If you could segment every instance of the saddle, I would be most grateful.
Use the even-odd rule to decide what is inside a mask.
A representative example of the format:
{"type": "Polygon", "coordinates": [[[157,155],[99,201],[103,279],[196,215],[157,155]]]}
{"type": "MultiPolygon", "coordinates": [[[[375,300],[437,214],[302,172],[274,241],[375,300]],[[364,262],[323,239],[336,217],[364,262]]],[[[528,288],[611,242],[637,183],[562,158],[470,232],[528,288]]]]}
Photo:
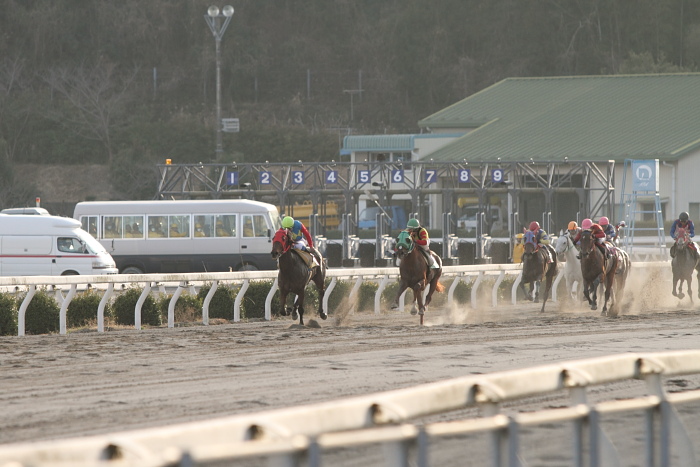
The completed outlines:
{"type": "Polygon", "coordinates": [[[298,250],[300,249],[293,248],[293,251],[299,255],[305,263],[307,267],[312,268],[319,266],[318,262],[315,256],[308,251],[298,250]]]}

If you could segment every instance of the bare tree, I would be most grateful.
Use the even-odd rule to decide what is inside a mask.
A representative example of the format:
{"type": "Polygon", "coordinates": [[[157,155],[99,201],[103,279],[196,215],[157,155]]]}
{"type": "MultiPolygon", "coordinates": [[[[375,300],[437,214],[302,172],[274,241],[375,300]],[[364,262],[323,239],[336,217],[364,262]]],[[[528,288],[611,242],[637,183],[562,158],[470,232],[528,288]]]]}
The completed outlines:
{"type": "Polygon", "coordinates": [[[112,130],[120,123],[119,118],[123,116],[128,97],[128,91],[138,72],[138,68],[125,76],[118,76],[115,64],[99,64],[91,69],[81,66],[71,70],[63,68],[50,69],[44,79],[53,92],[57,92],[64,100],[54,105],[48,116],[79,136],[86,139],[100,141],[107,151],[109,164],[113,161],[114,151],[112,140],[112,130]],[[68,109],[63,108],[60,104],[68,104],[68,109]]]}

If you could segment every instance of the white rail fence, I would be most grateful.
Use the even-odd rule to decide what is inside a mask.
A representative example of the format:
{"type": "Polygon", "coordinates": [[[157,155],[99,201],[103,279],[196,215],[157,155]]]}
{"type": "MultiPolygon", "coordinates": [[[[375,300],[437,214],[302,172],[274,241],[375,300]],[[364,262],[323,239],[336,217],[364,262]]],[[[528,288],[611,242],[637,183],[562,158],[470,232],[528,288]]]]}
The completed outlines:
{"type": "Polygon", "coordinates": [[[29,467],[110,465],[115,466],[193,466],[261,458],[272,465],[320,467],[333,449],[382,444],[384,465],[394,467],[442,465],[461,465],[467,456],[485,450],[484,458],[474,459],[480,465],[524,467],[520,435],[527,427],[564,422],[571,424],[570,445],[556,446],[567,453],[568,460],[557,459],[556,465],[590,466],[629,465],[630,459],[621,459],[601,421],[603,417],[635,412],[643,414],[643,439],[633,439],[639,445],[637,452],[646,466],[698,466],[692,439],[675,405],[700,400],[700,389],[668,394],[662,378],[700,373],[700,350],[652,353],[630,353],[545,365],[524,369],[468,376],[397,390],[316,404],[156,428],[45,442],[0,445],[0,466],[29,467]],[[647,394],[640,397],[590,403],[589,392],[605,385],[632,379],[644,380],[647,394]],[[569,406],[508,414],[502,410],[502,404],[557,392],[568,392],[569,406]],[[454,459],[430,462],[444,453],[431,449],[442,437],[479,433],[491,438],[486,446],[459,445],[454,459]],[[419,424],[414,421],[422,417],[462,410],[470,407],[478,408],[478,416],[443,422],[419,424]]]}
{"type": "MultiPolygon", "coordinates": [[[[241,320],[240,305],[252,280],[274,280],[265,302],[265,320],[272,320],[272,299],[277,290],[277,271],[256,271],[250,272],[167,274],[76,276],[48,276],[0,277],[0,290],[9,291],[19,294],[26,292],[18,313],[18,336],[25,336],[25,316],[27,308],[38,288],[53,289],[60,305],[59,320],[59,334],[66,334],[67,310],[69,303],[75,296],[79,288],[93,287],[105,289],[97,311],[97,332],[104,332],[104,313],[106,305],[115,294],[132,284],[144,288],[134,310],[136,329],[141,329],[141,310],[146,297],[153,292],[165,293],[166,285],[177,287],[168,305],[168,327],[175,327],[175,306],[184,289],[195,295],[196,286],[209,283],[211,287],[203,302],[202,319],[204,325],[209,325],[209,304],[220,283],[235,283],[240,285],[234,304],[233,321],[237,322],[241,320]]],[[[511,293],[511,304],[515,304],[522,271],[521,264],[490,264],[469,266],[447,266],[443,268],[443,277],[454,277],[447,293],[447,306],[453,305],[455,288],[461,282],[472,284],[470,302],[471,308],[492,306],[499,307],[498,293],[500,285],[507,276],[514,277],[511,293]],[[482,287],[491,287],[490,293],[491,303],[484,301],[482,287]]],[[[382,268],[330,269],[326,272],[330,281],[323,300],[324,309],[328,311],[328,300],[338,280],[354,280],[349,299],[356,297],[363,281],[375,281],[379,284],[374,299],[374,313],[380,315],[382,293],[389,282],[399,277],[399,269],[395,267],[382,268]]],[[[633,263],[632,274],[641,270],[648,272],[652,268],[671,268],[668,262],[633,263]]],[[[565,274],[562,266],[552,288],[552,302],[557,302],[557,287],[565,274]]],[[[399,312],[404,310],[406,292],[399,301],[399,312]]]]}

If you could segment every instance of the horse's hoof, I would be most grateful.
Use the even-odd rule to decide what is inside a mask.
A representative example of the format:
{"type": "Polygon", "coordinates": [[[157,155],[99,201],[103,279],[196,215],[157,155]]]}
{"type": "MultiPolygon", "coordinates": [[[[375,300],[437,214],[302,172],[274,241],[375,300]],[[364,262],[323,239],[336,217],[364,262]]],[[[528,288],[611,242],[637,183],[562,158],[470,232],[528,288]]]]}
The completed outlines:
{"type": "Polygon", "coordinates": [[[532,301],[535,303],[539,303],[539,299],[537,298],[536,298],[532,301]]]}
{"type": "MultiPolygon", "coordinates": [[[[296,320],[299,319],[299,315],[296,309],[292,313],[292,320],[296,320]]],[[[301,321],[300,324],[302,324],[301,321]]]]}
{"type": "Polygon", "coordinates": [[[390,307],[391,310],[394,310],[399,308],[398,304],[392,304],[390,307]]]}
{"type": "Polygon", "coordinates": [[[683,293],[679,293],[677,296],[678,298],[682,300],[685,296],[685,294],[683,293]]]}
{"type": "Polygon", "coordinates": [[[326,320],[328,316],[328,314],[324,312],[322,312],[321,311],[320,316],[322,320],[326,320]]]}
{"type": "Polygon", "coordinates": [[[420,316],[423,316],[424,314],[424,310],[423,312],[422,310],[418,312],[419,317],[420,316]]]}
{"type": "Polygon", "coordinates": [[[593,310],[593,311],[597,310],[597,305],[591,305],[591,310],[593,310]]]}
{"type": "Polygon", "coordinates": [[[416,315],[418,312],[418,310],[414,308],[412,308],[410,312],[411,315],[416,315]]]}

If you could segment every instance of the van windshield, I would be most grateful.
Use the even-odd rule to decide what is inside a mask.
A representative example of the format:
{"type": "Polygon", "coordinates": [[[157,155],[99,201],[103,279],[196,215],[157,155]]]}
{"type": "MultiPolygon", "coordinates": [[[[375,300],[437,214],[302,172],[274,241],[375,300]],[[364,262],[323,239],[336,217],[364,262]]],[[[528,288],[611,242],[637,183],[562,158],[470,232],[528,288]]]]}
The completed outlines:
{"type": "Polygon", "coordinates": [[[82,230],[78,230],[77,235],[81,241],[85,244],[87,248],[89,253],[94,254],[102,253],[106,253],[104,246],[88,233],[82,230]]]}

